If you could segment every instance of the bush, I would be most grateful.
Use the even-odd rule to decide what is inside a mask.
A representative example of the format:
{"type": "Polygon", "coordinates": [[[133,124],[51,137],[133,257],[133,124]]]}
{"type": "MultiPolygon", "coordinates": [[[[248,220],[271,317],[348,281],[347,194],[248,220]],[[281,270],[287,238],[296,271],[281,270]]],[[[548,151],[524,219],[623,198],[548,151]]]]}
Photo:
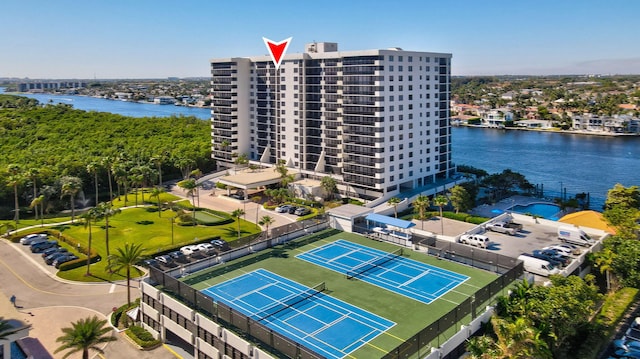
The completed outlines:
{"type": "Polygon", "coordinates": [[[111,323],[114,327],[118,328],[120,325],[120,320],[122,316],[126,311],[139,305],[139,303],[140,299],[138,297],[129,307],[129,304],[125,304],[115,310],[111,317],[111,323]]]}
{"type": "Polygon", "coordinates": [[[154,338],[151,333],[150,333],[140,326],[135,325],[130,327],[125,331],[126,335],[143,348],[147,349],[155,347],[161,343],[161,341],[154,338]]]}
{"type": "Polygon", "coordinates": [[[66,243],[72,248],[77,251],[78,256],[80,258],[61,264],[59,268],[57,268],[61,271],[65,271],[77,268],[87,264],[87,259],[82,257],[82,254],[90,256],[90,263],[95,263],[100,261],[101,257],[98,253],[94,248],[91,249],[91,253],[88,253],[88,249],[79,244],[76,240],[63,234],[59,231],[50,229],[46,230],[46,231],[50,236],[55,237],[58,241],[66,243]]]}

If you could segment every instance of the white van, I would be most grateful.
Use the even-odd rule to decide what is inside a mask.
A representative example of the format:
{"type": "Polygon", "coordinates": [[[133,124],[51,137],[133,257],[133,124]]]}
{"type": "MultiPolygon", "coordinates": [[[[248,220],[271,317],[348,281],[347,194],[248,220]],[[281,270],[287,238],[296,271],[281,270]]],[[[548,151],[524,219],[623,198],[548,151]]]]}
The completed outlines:
{"type": "Polygon", "coordinates": [[[485,249],[489,247],[490,243],[490,242],[489,238],[483,235],[475,234],[465,234],[460,237],[460,242],[462,243],[480,247],[485,249]]]}
{"type": "Polygon", "coordinates": [[[557,231],[559,240],[569,243],[571,243],[587,247],[591,246],[595,242],[590,236],[580,229],[576,227],[562,226],[564,227],[559,227],[557,231]]]}
{"type": "Polygon", "coordinates": [[[523,261],[525,271],[543,276],[549,276],[555,274],[559,274],[560,270],[549,262],[545,260],[540,259],[525,255],[520,255],[517,259],[523,261]]]}

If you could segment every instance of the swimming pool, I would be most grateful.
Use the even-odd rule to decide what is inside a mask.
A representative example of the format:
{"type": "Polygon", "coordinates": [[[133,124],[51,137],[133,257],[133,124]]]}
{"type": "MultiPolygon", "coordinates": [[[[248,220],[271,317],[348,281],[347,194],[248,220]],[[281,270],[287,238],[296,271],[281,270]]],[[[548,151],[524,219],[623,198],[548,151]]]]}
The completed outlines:
{"type": "Polygon", "coordinates": [[[510,210],[514,212],[525,214],[530,214],[539,216],[546,219],[557,221],[561,212],[560,207],[554,204],[542,203],[535,203],[524,206],[525,205],[517,205],[513,206],[510,210]]]}

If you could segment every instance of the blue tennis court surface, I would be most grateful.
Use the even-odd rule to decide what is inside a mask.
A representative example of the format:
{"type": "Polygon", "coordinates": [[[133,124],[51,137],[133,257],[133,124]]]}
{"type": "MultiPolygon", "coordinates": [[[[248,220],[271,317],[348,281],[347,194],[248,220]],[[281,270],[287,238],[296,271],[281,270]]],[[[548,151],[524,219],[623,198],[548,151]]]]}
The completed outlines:
{"type": "Polygon", "coordinates": [[[380,287],[428,304],[443,295],[468,279],[470,277],[399,256],[394,256],[389,253],[344,240],[339,240],[295,256],[298,258],[380,287]]]}
{"type": "Polygon", "coordinates": [[[270,328],[329,358],[343,358],[396,324],[393,322],[369,312],[263,269],[259,269],[213,286],[202,291],[216,300],[222,302],[270,328]]]}

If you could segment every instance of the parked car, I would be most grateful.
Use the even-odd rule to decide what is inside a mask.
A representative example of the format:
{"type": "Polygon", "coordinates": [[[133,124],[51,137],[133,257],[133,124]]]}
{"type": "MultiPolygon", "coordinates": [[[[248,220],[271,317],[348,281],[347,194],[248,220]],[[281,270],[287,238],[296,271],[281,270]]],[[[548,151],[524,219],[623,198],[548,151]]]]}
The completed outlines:
{"type": "Polygon", "coordinates": [[[531,255],[536,258],[543,259],[548,261],[554,265],[558,267],[563,267],[566,265],[565,262],[565,258],[551,251],[537,250],[533,250],[531,255]]]}
{"type": "Polygon", "coordinates": [[[198,247],[201,252],[209,253],[210,252],[215,250],[215,247],[210,243],[201,243],[196,245],[198,246],[198,247]]]}
{"type": "Polygon", "coordinates": [[[311,213],[311,211],[309,208],[303,207],[299,207],[295,210],[294,214],[298,216],[302,216],[307,215],[311,213]]]}
{"type": "Polygon", "coordinates": [[[180,248],[180,251],[185,255],[191,255],[200,250],[200,248],[196,245],[188,245],[180,248]]]}
{"type": "Polygon", "coordinates": [[[157,263],[163,264],[161,265],[169,266],[173,264],[173,260],[171,256],[167,255],[162,255],[154,258],[159,262],[157,263]]]}
{"type": "Polygon", "coordinates": [[[493,231],[510,235],[515,235],[518,231],[519,230],[517,226],[510,226],[509,223],[505,222],[495,222],[493,223],[489,223],[485,225],[485,229],[493,231]]]}
{"type": "Polygon", "coordinates": [[[24,245],[30,245],[37,242],[41,242],[46,241],[48,237],[47,236],[46,234],[39,233],[37,234],[30,234],[20,239],[20,243],[24,245]]]}
{"type": "Polygon", "coordinates": [[[581,254],[581,250],[578,246],[571,244],[567,243],[564,243],[552,246],[552,247],[556,248],[559,247],[565,248],[571,251],[573,253],[571,254],[577,255],[581,254]]]}
{"type": "Polygon", "coordinates": [[[65,248],[61,247],[50,247],[52,248],[45,249],[42,253],[42,258],[45,258],[50,255],[55,253],[62,252],[67,252],[69,251],[65,248]]]}
{"type": "Polygon", "coordinates": [[[298,207],[294,206],[290,206],[288,209],[287,213],[290,214],[294,214],[298,207]]]}
{"type": "Polygon", "coordinates": [[[44,258],[45,263],[49,265],[52,265],[54,261],[60,257],[65,256],[70,254],[67,252],[55,252],[44,258]]]}
{"type": "Polygon", "coordinates": [[[292,206],[288,205],[282,205],[275,208],[275,212],[280,213],[288,213],[289,209],[292,206]]]}
{"type": "Polygon", "coordinates": [[[559,254],[565,255],[566,256],[570,256],[573,254],[571,249],[564,247],[553,245],[551,246],[544,247],[541,249],[546,250],[553,251],[559,254]]]}
{"type": "Polygon", "coordinates": [[[57,247],[59,243],[55,240],[47,240],[49,241],[40,242],[30,245],[30,249],[32,253],[40,253],[45,250],[50,248],[57,247]]]}
{"type": "Polygon", "coordinates": [[[477,246],[481,248],[488,248],[490,244],[490,242],[489,238],[483,235],[475,234],[465,234],[460,237],[460,242],[466,244],[472,245],[473,246],[477,246]]]}
{"type": "Polygon", "coordinates": [[[56,268],[59,268],[61,264],[77,259],[78,259],[78,257],[72,254],[68,254],[63,256],[62,256],[53,261],[52,265],[56,268]]]}
{"type": "Polygon", "coordinates": [[[156,259],[150,258],[142,261],[142,265],[146,266],[147,267],[154,267],[159,268],[160,266],[160,264],[156,259]]]}
{"type": "Polygon", "coordinates": [[[219,239],[213,239],[215,240],[211,240],[210,242],[214,247],[216,250],[221,251],[225,251],[230,249],[230,247],[226,241],[219,239]]]}
{"type": "Polygon", "coordinates": [[[175,261],[185,263],[189,261],[185,254],[183,252],[179,251],[174,251],[167,254],[175,261]]]}

